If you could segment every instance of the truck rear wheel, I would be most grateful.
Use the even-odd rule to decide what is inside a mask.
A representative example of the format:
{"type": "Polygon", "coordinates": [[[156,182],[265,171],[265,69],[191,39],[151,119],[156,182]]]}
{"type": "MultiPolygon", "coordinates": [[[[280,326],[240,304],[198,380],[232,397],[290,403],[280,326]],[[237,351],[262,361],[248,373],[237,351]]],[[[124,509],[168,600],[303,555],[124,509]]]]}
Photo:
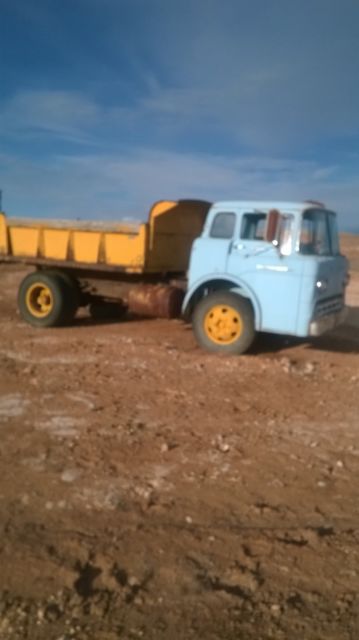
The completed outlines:
{"type": "Polygon", "coordinates": [[[61,324],[70,324],[73,320],[77,312],[80,305],[81,294],[79,285],[76,279],[74,278],[65,271],[57,270],[46,270],[46,275],[58,278],[63,281],[63,285],[65,300],[65,306],[63,319],[61,324]]]}
{"type": "Polygon", "coordinates": [[[192,321],[194,334],[199,345],[208,351],[229,354],[241,354],[247,351],[253,343],[255,337],[254,316],[251,303],[245,298],[228,291],[217,291],[201,299],[194,309],[192,321]]]}
{"type": "Polygon", "coordinates": [[[35,327],[51,327],[66,324],[69,318],[69,291],[65,281],[59,275],[49,274],[39,271],[26,276],[19,287],[18,298],[18,305],[20,313],[23,319],[31,325],[35,327]]]}

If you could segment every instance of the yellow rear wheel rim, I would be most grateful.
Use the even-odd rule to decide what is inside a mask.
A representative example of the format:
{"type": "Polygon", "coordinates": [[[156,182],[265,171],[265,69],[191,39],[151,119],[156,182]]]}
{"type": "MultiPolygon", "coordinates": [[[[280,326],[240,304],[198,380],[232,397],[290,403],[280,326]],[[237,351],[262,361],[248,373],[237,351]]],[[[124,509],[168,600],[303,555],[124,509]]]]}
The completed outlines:
{"type": "Polygon", "coordinates": [[[26,293],[26,305],[29,312],[34,316],[38,318],[43,318],[49,315],[53,308],[53,295],[49,287],[40,282],[39,283],[35,283],[30,286],[26,293]]]}
{"type": "Polygon", "coordinates": [[[243,325],[241,317],[238,311],[229,305],[223,304],[225,305],[215,305],[206,313],[204,320],[204,329],[207,337],[214,343],[224,345],[229,345],[235,342],[241,336],[243,329],[243,325]]]}

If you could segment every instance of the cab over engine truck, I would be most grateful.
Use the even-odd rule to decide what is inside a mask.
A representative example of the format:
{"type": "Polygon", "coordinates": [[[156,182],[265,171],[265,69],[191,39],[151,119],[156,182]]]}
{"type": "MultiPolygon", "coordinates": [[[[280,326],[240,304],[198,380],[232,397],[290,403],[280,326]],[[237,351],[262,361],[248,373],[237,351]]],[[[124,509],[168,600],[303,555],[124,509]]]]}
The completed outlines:
{"type": "Polygon", "coordinates": [[[138,224],[20,219],[10,218],[0,213],[0,261],[24,263],[35,267],[35,271],[25,277],[18,291],[18,305],[22,318],[34,327],[51,327],[70,323],[80,306],[89,305],[92,315],[97,316],[107,309],[116,309],[117,313],[128,311],[146,317],[182,317],[192,323],[195,336],[200,346],[210,351],[239,355],[249,349],[258,331],[303,337],[317,336],[339,324],[345,315],[345,289],[349,279],[347,259],[340,253],[336,214],[318,202],[219,202],[212,205],[201,200],[159,201],[151,208],[147,222],[138,224]]]}

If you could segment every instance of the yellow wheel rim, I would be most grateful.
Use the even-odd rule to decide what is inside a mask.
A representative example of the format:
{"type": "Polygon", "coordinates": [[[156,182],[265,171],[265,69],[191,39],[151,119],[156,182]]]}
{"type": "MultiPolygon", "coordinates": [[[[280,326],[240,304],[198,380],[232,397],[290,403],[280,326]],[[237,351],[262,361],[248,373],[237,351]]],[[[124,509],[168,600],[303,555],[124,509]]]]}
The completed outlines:
{"type": "Polygon", "coordinates": [[[207,337],[216,344],[227,345],[234,343],[241,335],[243,330],[243,325],[241,317],[238,311],[229,305],[215,305],[207,313],[204,320],[204,327],[207,337]]]}
{"type": "Polygon", "coordinates": [[[39,318],[43,318],[47,316],[52,311],[53,307],[53,295],[50,289],[45,285],[39,282],[40,283],[35,283],[27,290],[26,295],[26,304],[27,308],[33,316],[39,318]]]}

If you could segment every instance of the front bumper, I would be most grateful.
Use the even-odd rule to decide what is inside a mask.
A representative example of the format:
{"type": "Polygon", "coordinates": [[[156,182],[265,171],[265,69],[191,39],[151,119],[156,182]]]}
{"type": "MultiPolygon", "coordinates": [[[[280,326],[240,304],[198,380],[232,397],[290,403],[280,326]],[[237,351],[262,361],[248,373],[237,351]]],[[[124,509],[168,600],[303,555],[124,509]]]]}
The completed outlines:
{"type": "Polygon", "coordinates": [[[343,323],[348,313],[348,310],[345,306],[341,311],[324,316],[312,321],[309,327],[309,336],[319,336],[326,332],[331,330],[343,323]]]}

